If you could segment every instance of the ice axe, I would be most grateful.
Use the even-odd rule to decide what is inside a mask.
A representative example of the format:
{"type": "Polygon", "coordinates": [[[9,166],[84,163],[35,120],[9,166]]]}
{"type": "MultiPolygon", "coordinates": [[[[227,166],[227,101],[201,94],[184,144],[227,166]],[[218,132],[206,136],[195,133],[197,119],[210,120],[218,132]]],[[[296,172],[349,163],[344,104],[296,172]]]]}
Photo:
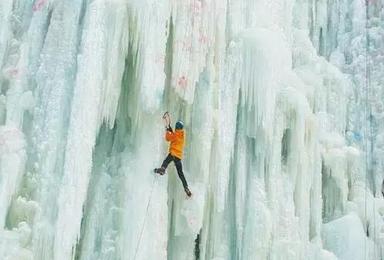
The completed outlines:
{"type": "Polygon", "coordinates": [[[165,126],[168,128],[170,128],[171,122],[170,117],[168,111],[164,113],[163,117],[162,117],[165,123],[165,126]]]}

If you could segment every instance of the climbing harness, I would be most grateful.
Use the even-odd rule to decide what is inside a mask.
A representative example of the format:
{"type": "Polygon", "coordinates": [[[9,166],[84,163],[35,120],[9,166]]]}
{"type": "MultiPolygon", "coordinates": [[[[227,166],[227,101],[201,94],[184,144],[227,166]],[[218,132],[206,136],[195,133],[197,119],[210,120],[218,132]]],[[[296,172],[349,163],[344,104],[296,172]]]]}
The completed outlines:
{"type": "Polygon", "coordinates": [[[145,226],[148,213],[150,204],[151,202],[153,192],[157,178],[157,175],[155,175],[153,180],[150,194],[149,199],[147,205],[145,214],[142,227],[140,233],[138,242],[136,247],[135,254],[133,259],[135,260],[140,247],[141,241],[143,234],[143,233],[145,226]]]}

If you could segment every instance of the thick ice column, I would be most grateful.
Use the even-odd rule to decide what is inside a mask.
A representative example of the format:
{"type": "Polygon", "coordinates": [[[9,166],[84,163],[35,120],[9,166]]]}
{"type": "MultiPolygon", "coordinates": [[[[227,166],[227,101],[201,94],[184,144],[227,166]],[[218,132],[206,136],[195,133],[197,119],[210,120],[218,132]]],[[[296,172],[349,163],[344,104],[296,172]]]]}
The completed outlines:
{"type": "MultiPolygon", "coordinates": [[[[5,124],[10,126],[17,127],[21,129],[23,126],[24,112],[33,107],[33,99],[32,92],[29,91],[28,79],[28,43],[22,41],[24,30],[22,24],[14,23],[9,23],[13,25],[8,29],[13,31],[8,36],[8,40],[2,62],[2,75],[0,83],[0,86],[5,93],[6,91],[6,113],[5,124]]],[[[18,19],[23,20],[25,17],[13,14],[14,19],[18,19]]],[[[21,12],[24,10],[22,5],[19,9],[13,10],[21,12]]]]}
{"type": "MultiPolygon", "coordinates": [[[[39,1],[35,0],[36,4],[30,5],[28,11],[32,13],[27,13],[32,16],[26,21],[29,21],[29,26],[26,40],[28,44],[29,61],[28,71],[32,79],[32,86],[36,86],[35,85],[39,79],[36,78],[38,69],[44,64],[41,64],[40,55],[44,46],[45,40],[47,36],[51,22],[53,12],[53,8],[60,10],[63,10],[63,6],[64,1],[58,1],[56,5],[51,5],[48,0],[41,0],[39,1]]],[[[70,11],[73,7],[75,11],[70,15],[72,17],[65,17],[65,21],[73,19],[72,15],[76,16],[77,14],[80,17],[83,13],[80,14],[82,1],[68,1],[66,8],[70,9],[70,11]]],[[[63,28],[65,31],[76,30],[81,30],[81,24],[77,25],[72,25],[72,28],[67,27],[63,28]]],[[[69,45],[73,44],[74,37],[69,41],[69,45]]],[[[64,37],[68,37],[68,35],[64,35],[64,37]]],[[[66,43],[61,43],[64,45],[66,43]]],[[[64,55],[62,54],[57,56],[64,55]]],[[[69,22],[67,26],[70,24],[69,22]]]]}
{"type": "MultiPolygon", "coordinates": [[[[239,246],[235,257],[250,258],[260,257],[264,258],[268,256],[268,245],[265,241],[269,240],[278,219],[272,216],[267,202],[269,195],[266,190],[271,186],[270,181],[276,180],[274,169],[280,162],[279,156],[273,156],[274,147],[273,138],[275,130],[274,123],[275,123],[276,99],[282,83],[290,68],[290,53],[285,41],[280,32],[263,29],[256,29],[243,32],[240,41],[239,54],[240,58],[239,65],[235,69],[234,84],[240,86],[240,103],[238,107],[237,132],[236,153],[235,157],[238,161],[233,169],[240,172],[234,172],[233,176],[236,193],[236,203],[235,208],[236,226],[241,228],[237,230],[237,239],[235,243],[239,246]]],[[[220,194],[224,199],[226,194],[220,194]]],[[[225,157],[221,162],[225,163],[225,157]]],[[[274,193],[270,189],[268,192],[274,193]]]]}
{"type": "Polygon", "coordinates": [[[121,91],[121,83],[125,67],[125,63],[129,45],[129,31],[127,27],[129,23],[126,3],[117,1],[115,2],[105,1],[105,11],[102,23],[102,36],[105,41],[104,43],[104,48],[99,51],[105,64],[103,66],[104,69],[102,73],[103,81],[100,104],[100,120],[104,121],[111,129],[114,125],[121,91]]]}
{"type": "Polygon", "coordinates": [[[4,22],[1,26],[3,30],[0,33],[3,38],[0,41],[0,56],[1,70],[0,89],[6,95],[2,95],[2,109],[4,114],[1,120],[4,125],[1,128],[1,139],[0,146],[1,154],[0,171],[1,179],[0,183],[1,187],[0,202],[1,206],[0,219],[0,226],[4,227],[6,218],[12,201],[18,193],[23,176],[25,172],[26,154],[26,145],[25,136],[22,131],[24,124],[24,115],[33,108],[33,99],[32,92],[28,90],[27,66],[28,54],[26,44],[21,42],[23,31],[19,24],[12,23],[12,18],[19,19],[23,18],[11,13],[11,9],[6,3],[2,3],[0,12],[3,12],[1,18],[4,22]]]}
{"type": "Polygon", "coordinates": [[[172,193],[170,193],[173,209],[170,213],[172,222],[169,245],[169,257],[172,259],[193,259],[194,255],[193,253],[195,245],[194,241],[202,228],[206,216],[204,210],[210,202],[208,193],[209,189],[211,163],[215,160],[215,153],[212,149],[213,138],[215,131],[215,117],[218,116],[215,112],[213,100],[216,98],[213,95],[216,85],[212,84],[213,76],[211,66],[203,72],[197,85],[194,101],[192,109],[191,120],[186,129],[187,137],[187,145],[185,149],[185,156],[183,162],[183,168],[189,187],[193,194],[192,198],[186,199],[182,186],[175,170],[171,170],[173,165],[170,166],[169,174],[174,175],[170,182],[172,193]]]}
{"type": "MultiPolygon", "coordinates": [[[[309,239],[313,242],[320,244],[322,219],[322,189],[321,166],[321,161],[320,146],[317,139],[313,141],[314,143],[312,157],[310,154],[310,160],[313,166],[312,173],[312,178],[310,192],[310,210],[309,235],[309,239]]],[[[309,139],[315,138],[314,136],[310,136],[309,139]]]]}
{"type": "Polygon", "coordinates": [[[323,218],[325,222],[332,220],[332,218],[340,216],[344,214],[345,205],[347,201],[348,191],[347,161],[347,158],[343,147],[333,146],[335,147],[325,147],[323,154],[323,165],[322,169],[323,187],[323,218]]]}
{"type": "Polygon", "coordinates": [[[124,172],[119,170],[121,155],[114,153],[114,146],[119,146],[124,141],[117,137],[116,132],[121,130],[114,129],[110,130],[105,124],[101,129],[98,136],[93,158],[94,163],[92,169],[92,174],[87,195],[87,200],[83,212],[81,231],[81,236],[77,250],[76,258],[82,260],[91,260],[118,259],[123,258],[118,242],[121,235],[120,231],[125,226],[121,225],[124,209],[122,200],[124,196],[124,172]]]}
{"type": "Polygon", "coordinates": [[[274,218],[270,214],[270,212],[266,205],[266,195],[263,187],[263,183],[252,177],[248,187],[248,197],[246,206],[247,208],[244,220],[244,233],[242,243],[242,252],[241,256],[244,259],[267,259],[269,254],[274,252],[270,252],[270,242],[272,238],[272,223],[274,218]]]}
{"type": "Polygon", "coordinates": [[[371,248],[370,245],[365,252],[371,259],[380,259],[381,253],[383,250],[382,241],[384,236],[382,231],[384,227],[384,221],[380,212],[382,212],[384,208],[384,203],[381,198],[377,198],[370,192],[366,172],[363,165],[360,164],[362,154],[356,148],[349,148],[347,151],[348,171],[350,187],[348,197],[347,208],[348,214],[357,214],[362,222],[363,227],[366,237],[367,245],[373,244],[371,248]]]}
{"type": "MultiPolygon", "coordinates": [[[[332,30],[325,32],[321,28],[324,24],[313,23],[312,32],[322,32],[321,36],[313,35],[315,43],[318,39],[321,44],[317,46],[322,54],[329,55],[332,62],[344,71],[352,74],[352,81],[348,81],[335,67],[313,54],[296,56],[301,58],[296,60],[296,71],[303,80],[309,85],[319,82],[323,83],[315,90],[315,111],[319,120],[319,138],[321,142],[323,162],[323,180],[324,216],[325,222],[351,212],[358,213],[371,239],[377,241],[379,234],[377,230],[382,225],[381,220],[376,213],[379,207],[367,189],[373,182],[370,176],[366,179],[371,171],[369,165],[374,161],[372,152],[366,151],[368,168],[364,166],[365,160],[358,149],[367,151],[366,140],[368,144],[368,150],[377,130],[370,131],[371,124],[375,121],[375,113],[370,114],[369,109],[379,102],[367,93],[365,59],[365,48],[367,43],[365,39],[365,12],[364,1],[355,1],[351,4],[343,2],[331,2],[326,13],[324,5],[320,8],[324,11],[320,14],[332,28],[337,28],[337,34],[332,30]],[[339,6],[338,14],[333,13],[335,4],[339,6]],[[317,63],[314,71],[308,69],[317,63]],[[351,88],[354,92],[352,96],[351,88]],[[348,147],[351,143],[352,147],[348,147]]],[[[370,93],[377,93],[373,81],[377,78],[371,72],[369,89],[370,93]]],[[[370,49],[377,44],[369,28],[371,43],[370,49]]],[[[373,253],[379,252],[380,248],[375,244],[373,253]]],[[[368,60],[374,59],[369,52],[368,60]]],[[[375,4],[369,3],[371,11],[375,4]]],[[[331,248],[339,255],[341,251],[331,248]]],[[[371,250],[369,257],[374,257],[371,250]]],[[[373,25],[368,21],[369,27],[373,25]]],[[[375,16],[373,11],[370,15],[375,16]]],[[[299,49],[310,49],[307,47],[299,49]]]]}
{"type": "MultiPolygon", "coordinates": [[[[242,122],[245,129],[244,134],[248,135],[248,145],[243,144],[243,148],[236,147],[240,153],[255,153],[258,159],[248,160],[250,172],[256,171],[261,180],[265,182],[269,206],[273,216],[272,225],[274,237],[272,257],[279,257],[281,252],[288,252],[292,246],[289,258],[303,257],[307,252],[305,248],[311,236],[319,236],[321,220],[321,207],[314,208],[311,213],[310,201],[317,203],[321,202],[320,166],[313,159],[319,159],[319,150],[317,142],[318,134],[313,130],[317,127],[315,118],[311,113],[310,106],[314,105],[312,93],[313,88],[303,83],[300,78],[290,72],[291,66],[290,59],[291,55],[289,42],[291,30],[289,25],[290,15],[276,15],[279,6],[274,6],[270,19],[261,23],[263,27],[270,29],[285,22],[284,31],[287,35],[271,37],[271,43],[278,44],[282,43],[274,55],[274,47],[269,44],[267,48],[271,53],[265,58],[261,55],[262,51],[247,52],[244,56],[245,64],[242,75],[242,92],[241,100],[244,107],[249,107],[239,114],[239,118],[245,117],[242,122]],[[253,67],[250,61],[253,53],[257,54],[258,60],[266,61],[257,73],[249,73],[248,69],[253,67]],[[288,143],[289,149],[289,158],[284,158],[284,142],[288,143]],[[277,110],[287,117],[285,121],[274,117],[277,110]],[[281,199],[293,196],[294,200],[280,204],[281,199]],[[273,88],[279,85],[286,87],[285,93],[279,92],[279,88],[273,88]],[[282,103],[275,103],[276,96],[286,101],[282,103]],[[283,137],[286,127],[292,132],[283,137]],[[285,167],[279,167],[285,160],[287,164],[285,167]],[[310,193],[312,189],[312,197],[304,195],[310,193]],[[267,121],[269,117],[273,118],[273,122],[267,121]],[[288,238],[291,243],[283,242],[288,238]],[[265,87],[259,90],[257,85],[265,87]],[[268,147],[262,151],[259,147],[268,147]],[[283,58],[279,57],[278,53],[283,54],[283,58]],[[262,129],[267,132],[263,136],[262,129]],[[254,81],[254,86],[248,83],[254,81]],[[250,142],[256,136],[254,143],[250,142]],[[281,171],[287,175],[281,176],[281,171]],[[276,63],[270,65],[271,60],[276,63]],[[267,100],[265,106],[263,100],[267,100]]],[[[331,114],[336,118],[334,127],[341,132],[345,129],[345,94],[344,90],[345,82],[334,71],[334,67],[327,68],[325,61],[321,73],[327,74],[327,81],[332,83],[325,87],[340,100],[338,108],[333,104],[334,96],[324,98],[331,114]],[[337,85],[342,86],[339,92],[335,91],[337,85]]],[[[317,55],[310,48],[295,49],[294,55],[298,55],[295,64],[300,63],[317,55]]],[[[244,211],[238,210],[236,215],[241,226],[244,211]]],[[[241,178],[242,174],[237,173],[238,185],[244,189],[241,178]]],[[[241,244],[241,251],[247,254],[252,253],[245,251],[250,246],[241,244]]],[[[255,46],[258,41],[253,38],[253,42],[249,41],[246,46],[255,46]]],[[[268,4],[261,1],[254,5],[264,6],[268,4]]],[[[239,193],[239,205],[243,199],[239,193]]],[[[310,64],[311,68],[315,67],[315,62],[310,64]]],[[[252,175],[248,175],[248,183],[252,175]]],[[[247,12],[253,12],[251,7],[247,12]]],[[[257,8],[260,12],[264,8],[257,8]]],[[[246,22],[252,23],[251,19],[246,22]]],[[[269,3],[273,5],[278,3],[269,3]]]]}
{"type": "Polygon", "coordinates": [[[241,64],[240,48],[239,44],[232,43],[229,49],[227,56],[226,64],[221,64],[220,71],[218,74],[218,96],[210,102],[215,103],[217,98],[217,109],[213,115],[212,119],[216,130],[211,143],[209,188],[207,194],[206,205],[204,215],[204,221],[200,239],[200,256],[203,260],[212,258],[223,259],[230,257],[230,242],[232,234],[230,232],[228,217],[229,212],[227,203],[231,164],[234,157],[234,149],[236,129],[236,125],[237,109],[239,97],[239,91],[240,85],[236,84],[240,80],[239,75],[236,70],[241,64]],[[212,218],[216,221],[207,221],[212,218]],[[208,241],[214,241],[212,244],[208,241]]]}
{"type": "MultiPolygon", "coordinates": [[[[291,220],[293,225],[297,224],[299,238],[304,244],[309,241],[310,217],[310,198],[309,193],[312,188],[320,187],[320,183],[312,183],[313,177],[320,174],[319,168],[316,168],[314,160],[319,151],[315,149],[318,135],[315,130],[315,118],[312,114],[307,99],[300,91],[305,85],[294,74],[287,78],[285,84],[288,86],[279,93],[277,108],[281,116],[277,117],[275,121],[275,132],[279,133],[278,144],[273,145],[278,149],[273,149],[278,155],[278,160],[273,160],[273,165],[281,165],[281,169],[273,167],[275,178],[280,175],[274,171],[280,171],[288,177],[284,186],[288,187],[292,185],[292,190],[284,188],[285,192],[292,192],[293,200],[293,209],[278,206],[282,212],[276,215],[280,215],[288,213],[288,218],[297,217],[297,223],[291,220]]],[[[275,182],[271,181],[270,194],[271,198],[275,192],[280,193],[273,187],[275,182]]],[[[282,232],[281,237],[286,236],[286,233],[282,232]]],[[[277,227],[277,232],[280,233],[280,227],[277,227]]]]}
{"type": "MultiPolygon", "coordinates": [[[[346,171],[347,167],[345,153],[346,148],[343,139],[343,135],[346,129],[347,107],[347,100],[350,83],[346,79],[336,68],[321,58],[317,56],[314,48],[306,35],[307,31],[305,27],[294,31],[294,60],[295,72],[306,85],[306,95],[312,108],[316,114],[316,130],[316,137],[321,143],[315,155],[320,161],[320,152],[323,156],[322,169],[322,188],[324,204],[323,217],[331,218],[336,214],[342,214],[347,199],[348,191],[347,185],[348,179],[346,171]]],[[[315,169],[311,191],[311,201],[317,201],[317,203],[321,203],[319,192],[319,185],[321,185],[319,177],[320,173],[321,161],[314,164],[315,169]]],[[[312,203],[311,206],[311,217],[310,236],[319,238],[319,219],[321,211],[319,207],[312,203]]]]}
{"type": "Polygon", "coordinates": [[[173,22],[172,63],[171,85],[180,96],[189,103],[193,102],[196,82],[199,80],[199,76],[206,66],[207,55],[211,46],[213,46],[215,39],[215,32],[218,26],[217,21],[222,21],[220,18],[226,10],[226,3],[222,1],[201,1],[189,0],[181,2],[179,1],[174,3],[172,13],[173,22]]]}
{"type": "Polygon", "coordinates": [[[6,126],[2,126],[0,129],[0,172],[1,176],[0,181],[0,224],[3,228],[5,222],[11,201],[17,193],[25,170],[26,154],[26,146],[23,133],[18,128],[6,126]]]}
{"type": "Polygon", "coordinates": [[[108,66],[110,61],[125,55],[124,51],[115,53],[109,49],[117,46],[107,44],[109,39],[115,39],[124,43],[120,31],[113,31],[112,35],[108,34],[110,27],[121,28],[125,16],[119,7],[101,0],[90,3],[87,9],[81,46],[81,53],[78,57],[78,69],[72,102],[67,144],[65,154],[64,173],[58,201],[58,216],[55,236],[54,259],[69,259],[73,256],[76,243],[79,236],[83,205],[86,197],[92,165],[92,154],[97,133],[102,121],[111,119],[110,109],[113,113],[119,97],[119,90],[113,85],[120,83],[123,71],[118,69],[116,77],[106,75],[108,66]],[[103,102],[102,97],[106,92],[115,97],[107,102],[103,102]],[[115,89],[110,91],[110,87],[115,89]]]}
{"type": "MultiPolygon", "coordinates": [[[[12,1],[2,1],[0,4],[0,60],[3,64],[3,61],[7,46],[7,43],[10,39],[10,33],[11,35],[10,28],[10,19],[13,3],[12,1]]],[[[1,81],[0,84],[1,86],[1,81]]]]}
{"type": "MultiPolygon", "coordinates": [[[[163,159],[163,154],[162,149],[164,134],[162,125],[160,120],[157,120],[157,115],[148,114],[140,110],[136,118],[131,118],[132,122],[137,122],[137,125],[132,125],[132,128],[144,129],[141,131],[132,131],[128,133],[133,143],[125,149],[121,155],[121,166],[119,169],[119,174],[124,177],[122,185],[122,204],[123,210],[118,241],[119,253],[122,258],[135,260],[136,259],[167,259],[167,237],[169,226],[168,227],[167,188],[168,174],[163,176],[158,175],[153,172],[154,168],[159,167],[163,159]]],[[[135,99],[135,96],[131,96],[130,99],[135,99]]]]}
{"type": "Polygon", "coordinates": [[[312,14],[311,21],[314,26],[313,27],[311,32],[313,36],[312,37],[312,41],[315,47],[320,55],[324,55],[326,49],[325,45],[327,40],[326,36],[327,20],[327,3],[325,0],[321,0],[314,3],[312,5],[311,10],[312,14]]]}
{"type": "MultiPolygon", "coordinates": [[[[76,58],[80,33],[78,25],[82,14],[82,1],[63,1],[57,3],[52,11],[48,28],[44,28],[45,24],[41,24],[37,21],[40,17],[34,17],[29,34],[30,40],[28,48],[31,52],[29,63],[30,71],[36,83],[35,95],[37,104],[35,109],[32,135],[33,155],[30,159],[35,171],[33,176],[39,181],[33,198],[42,206],[35,220],[35,224],[33,228],[34,241],[33,245],[35,258],[42,259],[52,259],[53,253],[54,224],[56,220],[57,200],[61,178],[63,173],[64,157],[70,110],[70,104],[76,73],[76,58]],[[37,72],[34,71],[36,50],[40,50],[40,36],[34,34],[34,31],[47,30],[40,55],[41,64],[37,72]]],[[[44,14],[35,14],[39,16],[44,14]]]]}
{"type": "MultiPolygon", "coordinates": [[[[28,110],[31,110],[33,106],[33,99],[32,92],[26,89],[27,85],[27,78],[25,73],[21,73],[16,79],[11,79],[9,83],[10,85],[6,95],[6,109],[7,113],[6,114],[5,125],[16,127],[21,129],[23,126],[24,113],[28,110]]],[[[26,64],[22,61],[19,61],[19,64],[26,64]]]]}
{"type": "MultiPolygon", "coordinates": [[[[31,91],[26,90],[27,85],[27,81],[26,74],[22,73],[24,74],[19,75],[17,79],[13,79],[9,82],[10,86],[7,92],[6,97],[6,112],[7,110],[6,116],[5,125],[21,128],[23,127],[24,112],[33,108],[33,97],[31,91]]],[[[24,62],[20,62],[21,64],[25,64],[24,62]]]]}
{"type": "Polygon", "coordinates": [[[221,76],[220,81],[220,91],[218,101],[218,108],[217,123],[218,125],[217,148],[224,152],[217,153],[213,159],[217,162],[221,162],[215,165],[220,173],[216,177],[217,182],[215,185],[217,204],[216,206],[218,211],[223,211],[227,192],[230,170],[231,161],[233,158],[236,130],[237,108],[239,101],[239,91],[241,78],[237,69],[242,66],[242,60],[240,48],[242,44],[236,43],[232,43],[228,51],[227,62],[223,69],[224,72],[221,76]]]}
{"type": "MultiPolygon", "coordinates": [[[[176,224],[170,250],[175,251],[172,256],[192,259],[195,254],[199,254],[200,259],[208,259],[224,257],[229,257],[229,235],[223,210],[218,211],[217,201],[224,201],[227,188],[225,184],[228,177],[226,173],[232,152],[233,139],[228,136],[222,137],[221,130],[228,129],[234,136],[234,126],[236,110],[230,110],[237,107],[238,88],[234,88],[222,78],[226,76],[231,77],[224,72],[225,68],[224,59],[225,55],[224,34],[224,28],[218,26],[214,44],[207,57],[207,67],[201,75],[197,86],[192,109],[192,120],[189,124],[193,127],[189,130],[189,138],[186,159],[187,175],[190,179],[190,186],[194,195],[191,200],[184,200],[178,196],[182,189],[175,189],[175,204],[177,209],[173,215],[176,224]],[[184,252],[177,252],[178,244],[184,248],[184,252]],[[226,92],[222,93],[221,88],[226,83],[226,92]],[[223,165],[222,172],[216,169],[223,165]],[[221,160],[221,154],[228,161],[221,160]],[[228,141],[224,146],[223,140],[228,141]],[[209,219],[216,219],[211,223],[209,219]],[[184,243],[177,240],[185,240],[184,243]],[[209,243],[212,239],[215,243],[209,243]],[[199,232],[199,239],[196,238],[199,232]],[[218,142],[221,137],[220,145],[218,142]]],[[[223,24],[225,17],[218,16],[218,24],[223,24]]],[[[231,68],[225,72],[231,73],[236,65],[231,61],[231,68]]]]}
{"type": "Polygon", "coordinates": [[[171,56],[171,53],[166,54],[166,46],[170,31],[170,22],[171,4],[169,0],[163,1],[148,0],[144,1],[139,0],[129,2],[130,14],[130,24],[135,26],[130,27],[132,51],[136,56],[134,62],[135,78],[136,76],[135,84],[139,85],[139,99],[141,107],[147,112],[152,112],[159,108],[162,100],[165,83],[166,57],[167,55],[171,56]]]}

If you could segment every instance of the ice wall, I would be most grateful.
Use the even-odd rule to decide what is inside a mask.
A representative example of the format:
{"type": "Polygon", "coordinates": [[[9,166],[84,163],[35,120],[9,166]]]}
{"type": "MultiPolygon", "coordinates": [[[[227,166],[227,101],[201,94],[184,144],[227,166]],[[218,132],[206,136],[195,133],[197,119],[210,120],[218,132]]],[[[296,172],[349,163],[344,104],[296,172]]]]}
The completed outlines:
{"type": "Polygon", "coordinates": [[[384,175],[383,74],[384,10],[381,1],[233,0],[228,1],[204,0],[173,1],[137,0],[2,0],[0,4],[0,171],[0,259],[68,260],[73,259],[332,259],[381,259],[383,254],[384,203],[381,187],[384,175]],[[182,119],[185,123],[187,136],[183,168],[194,197],[187,199],[172,164],[165,176],[155,176],[152,172],[166,155],[161,115],[169,110],[173,120],[182,119]]]}

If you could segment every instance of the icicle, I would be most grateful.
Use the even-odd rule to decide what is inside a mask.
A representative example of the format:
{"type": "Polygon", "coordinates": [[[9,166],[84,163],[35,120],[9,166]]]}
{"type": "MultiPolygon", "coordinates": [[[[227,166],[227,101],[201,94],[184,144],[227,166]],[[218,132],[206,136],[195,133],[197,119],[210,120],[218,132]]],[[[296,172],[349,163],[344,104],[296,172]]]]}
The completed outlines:
{"type": "Polygon", "coordinates": [[[0,171],[1,175],[0,184],[0,204],[1,208],[0,215],[0,222],[3,227],[5,225],[5,221],[9,207],[13,198],[17,193],[25,170],[26,154],[25,147],[26,145],[23,134],[19,129],[12,127],[4,127],[0,127],[0,171]]]}
{"type": "Polygon", "coordinates": [[[169,25],[170,13],[170,5],[169,1],[160,1],[147,0],[145,1],[133,1],[130,4],[130,24],[136,25],[131,28],[132,32],[132,50],[137,57],[135,67],[138,87],[140,95],[139,96],[140,105],[145,111],[150,112],[154,111],[160,108],[162,98],[165,85],[166,55],[166,46],[170,31],[169,25]]]}

